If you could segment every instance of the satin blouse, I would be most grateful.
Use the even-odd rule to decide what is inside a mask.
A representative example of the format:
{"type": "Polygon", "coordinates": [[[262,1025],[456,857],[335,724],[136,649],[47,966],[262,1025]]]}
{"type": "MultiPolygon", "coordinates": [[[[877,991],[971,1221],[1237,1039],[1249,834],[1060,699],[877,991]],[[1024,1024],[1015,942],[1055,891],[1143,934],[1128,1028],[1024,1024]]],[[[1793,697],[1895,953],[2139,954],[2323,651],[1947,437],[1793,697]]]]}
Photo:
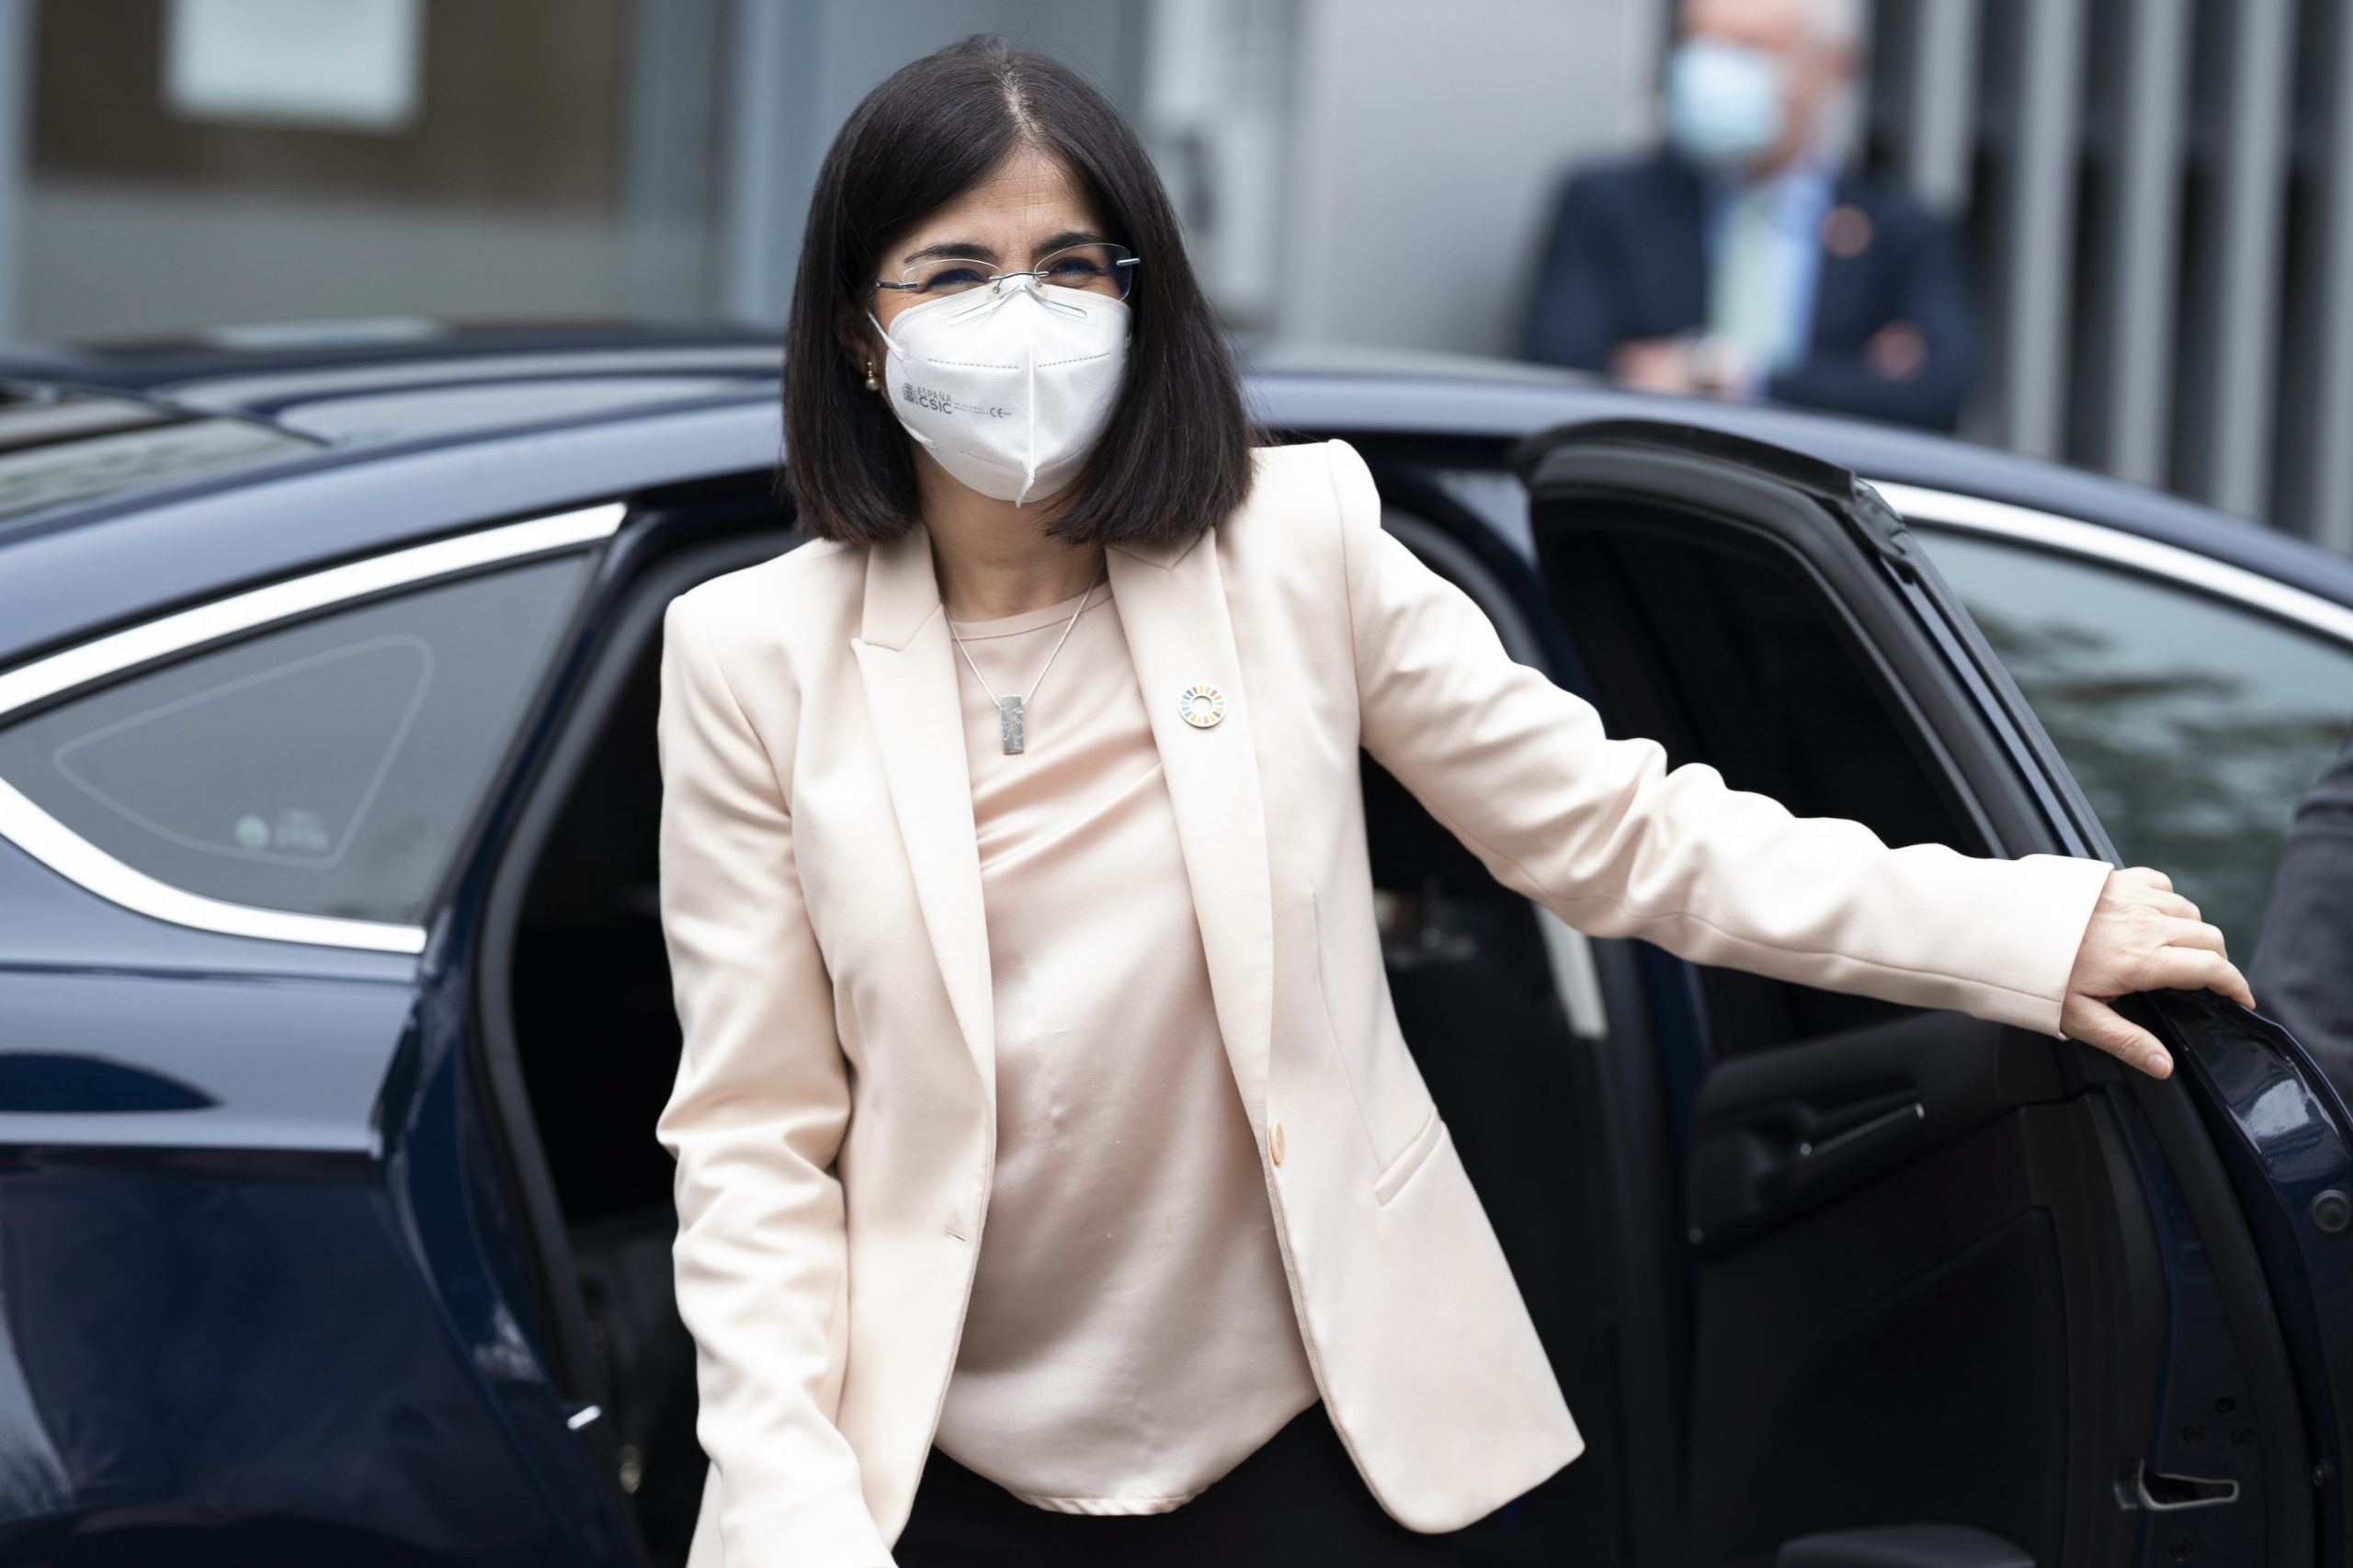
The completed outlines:
{"type": "Polygon", "coordinates": [[[958,657],[994,989],[997,1151],[967,1317],[934,1441],[943,1451],[1040,1508],[1081,1514],[1143,1514],[1172,1510],[1229,1471],[1317,1397],[1289,1292],[1257,1153],[1216,1022],[1201,938],[1157,751],[1108,581],[1081,596],[1016,616],[949,623],[999,696],[1028,692],[1025,752],[1003,752],[998,710],[961,653],[958,657]],[[1084,597],[1086,604],[1050,667],[1045,662],[1084,597]]]}

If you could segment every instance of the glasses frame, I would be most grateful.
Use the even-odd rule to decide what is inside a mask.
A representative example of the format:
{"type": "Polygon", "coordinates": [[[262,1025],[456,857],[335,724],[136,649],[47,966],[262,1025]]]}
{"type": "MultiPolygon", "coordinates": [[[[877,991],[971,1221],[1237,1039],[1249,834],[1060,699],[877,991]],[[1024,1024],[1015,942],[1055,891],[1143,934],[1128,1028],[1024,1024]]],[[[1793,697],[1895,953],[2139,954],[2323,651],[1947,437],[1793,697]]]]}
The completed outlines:
{"type": "MultiPolygon", "coordinates": [[[[1131,269],[1139,266],[1143,258],[1121,245],[1107,241],[1086,241],[1059,247],[1036,260],[1031,268],[1000,272],[990,270],[992,265],[971,257],[932,256],[920,265],[930,267],[960,262],[988,274],[980,285],[935,297],[949,298],[986,289],[993,295],[999,293],[1009,279],[1035,277],[1042,286],[1048,281],[1042,268],[1059,256],[1074,250],[1105,247],[1120,254],[1111,261],[1114,269],[1131,269]]],[[[904,273],[899,282],[877,278],[871,286],[876,290],[919,291],[922,286],[904,273]]],[[[1115,297],[1124,301],[1132,290],[1133,271],[1117,271],[1122,287],[1115,297]]]]}

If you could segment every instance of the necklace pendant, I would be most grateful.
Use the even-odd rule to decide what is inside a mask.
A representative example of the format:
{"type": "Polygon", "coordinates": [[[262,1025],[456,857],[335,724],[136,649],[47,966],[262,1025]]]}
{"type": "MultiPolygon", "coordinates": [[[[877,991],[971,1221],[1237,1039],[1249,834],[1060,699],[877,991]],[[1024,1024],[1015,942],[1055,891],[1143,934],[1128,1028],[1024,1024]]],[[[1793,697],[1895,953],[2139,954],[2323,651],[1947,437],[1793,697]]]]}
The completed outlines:
{"type": "Polygon", "coordinates": [[[1001,741],[1004,753],[1009,755],[1022,753],[1025,749],[1025,732],[1022,696],[1016,695],[998,699],[1001,741]]]}

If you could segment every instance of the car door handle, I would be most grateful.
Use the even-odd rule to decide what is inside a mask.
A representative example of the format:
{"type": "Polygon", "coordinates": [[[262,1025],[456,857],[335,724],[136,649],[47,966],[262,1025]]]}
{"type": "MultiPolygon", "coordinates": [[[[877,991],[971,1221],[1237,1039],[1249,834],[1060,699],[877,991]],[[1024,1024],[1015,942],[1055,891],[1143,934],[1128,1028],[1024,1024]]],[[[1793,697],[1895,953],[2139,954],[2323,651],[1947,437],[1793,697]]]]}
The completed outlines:
{"type": "MultiPolygon", "coordinates": [[[[1927,1101],[1914,1097],[1822,1137],[1759,1122],[1718,1130],[1706,1136],[1696,1152],[1688,1194],[1691,1243],[1695,1245],[1723,1245],[1780,1222],[1799,1211],[1867,1182],[1928,1146],[1927,1101]]],[[[1799,1125],[1825,1119],[1809,1115],[1799,1125]]]]}
{"type": "Polygon", "coordinates": [[[1836,1182],[1843,1176],[1877,1168],[1887,1156],[1921,1145],[1927,1113],[1924,1102],[1915,1100],[1818,1142],[1799,1141],[1785,1159],[1768,1166],[1757,1176],[1757,1197],[1769,1206],[1804,1196],[1809,1189],[1836,1182]]]}

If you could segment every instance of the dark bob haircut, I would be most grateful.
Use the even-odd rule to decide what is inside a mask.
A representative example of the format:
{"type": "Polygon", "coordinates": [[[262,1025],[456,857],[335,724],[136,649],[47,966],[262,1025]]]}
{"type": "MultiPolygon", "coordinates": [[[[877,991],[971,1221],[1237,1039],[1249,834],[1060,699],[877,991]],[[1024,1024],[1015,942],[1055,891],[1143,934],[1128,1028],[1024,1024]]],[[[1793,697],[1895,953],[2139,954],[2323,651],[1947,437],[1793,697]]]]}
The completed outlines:
{"type": "Polygon", "coordinates": [[[861,320],[881,258],[893,240],[935,210],[984,181],[1012,152],[1031,147],[1055,159],[1091,199],[1112,238],[1142,257],[1131,290],[1131,347],[1117,403],[1104,432],[1047,532],[1071,542],[1175,543],[1211,526],[1243,501],[1250,486],[1252,435],[1229,347],[1188,263],[1177,222],[1159,177],[1134,132],[1105,97],[1065,65],[979,34],[904,66],[866,96],[834,140],[815,183],[790,308],[783,379],[786,489],[805,534],[871,545],[901,536],[919,516],[914,450],[883,398],[865,390],[866,367],[847,362],[835,326],[845,305],[861,320]]]}

